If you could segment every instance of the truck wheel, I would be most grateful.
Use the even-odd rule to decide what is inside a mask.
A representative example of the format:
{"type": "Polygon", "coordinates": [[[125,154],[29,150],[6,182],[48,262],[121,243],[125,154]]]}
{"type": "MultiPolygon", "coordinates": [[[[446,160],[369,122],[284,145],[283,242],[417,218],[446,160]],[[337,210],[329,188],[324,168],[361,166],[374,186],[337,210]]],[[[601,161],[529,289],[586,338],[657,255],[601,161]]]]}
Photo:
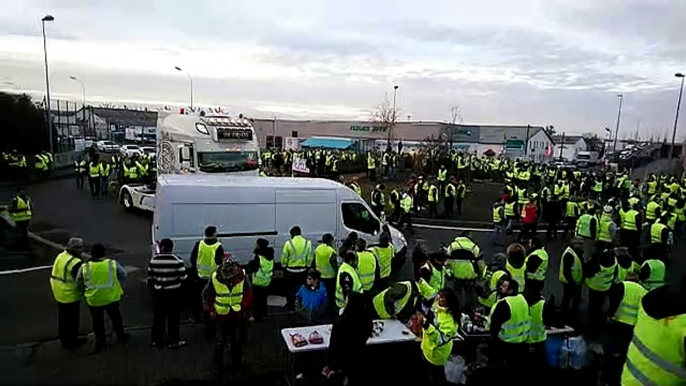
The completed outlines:
{"type": "Polygon", "coordinates": [[[123,194],[122,199],[122,203],[125,209],[125,210],[129,211],[133,210],[133,203],[131,194],[127,191],[126,190],[123,194]]]}

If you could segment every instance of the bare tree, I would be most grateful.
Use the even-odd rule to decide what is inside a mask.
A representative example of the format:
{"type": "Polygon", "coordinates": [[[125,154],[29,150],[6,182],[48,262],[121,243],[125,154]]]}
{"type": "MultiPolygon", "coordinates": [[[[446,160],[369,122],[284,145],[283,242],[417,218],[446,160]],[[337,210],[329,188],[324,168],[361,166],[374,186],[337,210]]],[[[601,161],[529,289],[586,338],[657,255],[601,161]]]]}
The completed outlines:
{"type": "Polygon", "coordinates": [[[389,97],[388,93],[384,93],[383,101],[371,112],[371,120],[377,124],[381,132],[388,134],[387,139],[389,146],[393,135],[393,130],[399,110],[396,106],[395,111],[393,105],[389,97]]]}
{"type": "Polygon", "coordinates": [[[461,109],[457,103],[452,103],[449,107],[451,122],[450,120],[451,126],[448,135],[448,142],[451,149],[453,145],[456,128],[455,125],[463,123],[463,118],[461,113],[461,109]]]}
{"type": "Polygon", "coordinates": [[[549,125],[544,127],[544,131],[551,137],[553,137],[556,133],[556,129],[553,125],[549,125]]]}
{"type": "Polygon", "coordinates": [[[112,109],[116,107],[115,106],[113,103],[107,102],[103,102],[101,103],[100,103],[99,107],[104,108],[112,109]]]}

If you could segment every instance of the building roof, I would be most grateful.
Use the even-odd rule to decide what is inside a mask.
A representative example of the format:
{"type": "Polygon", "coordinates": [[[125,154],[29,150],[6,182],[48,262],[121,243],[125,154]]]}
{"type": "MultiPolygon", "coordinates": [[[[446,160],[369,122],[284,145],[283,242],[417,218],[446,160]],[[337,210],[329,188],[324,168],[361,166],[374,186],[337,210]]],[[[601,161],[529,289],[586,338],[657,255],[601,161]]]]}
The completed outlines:
{"type": "Polygon", "coordinates": [[[154,127],[157,123],[158,114],[156,111],[134,110],[116,108],[94,107],[89,107],[95,115],[105,120],[110,124],[115,124],[121,126],[145,126],[154,127]]]}
{"type": "MultiPolygon", "coordinates": [[[[580,135],[565,135],[564,138],[564,144],[569,144],[567,145],[575,144],[584,137],[580,135]]],[[[563,136],[561,135],[554,135],[553,138],[555,144],[561,144],[563,136]]]]}
{"type": "Polygon", "coordinates": [[[341,149],[343,150],[351,148],[354,144],[353,139],[333,138],[325,138],[311,137],[300,143],[301,147],[306,147],[334,149],[341,149]]]}
{"type": "MultiPolygon", "coordinates": [[[[529,139],[535,135],[544,128],[540,126],[533,126],[497,125],[479,125],[480,133],[479,142],[483,144],[501,144],[508,139],[529,139]],[[527,135],[527,130],[528,132],[528,138],[527,135]]],[[[554,141],[548,134],[548,136],[553,143],[554,141]]]]}

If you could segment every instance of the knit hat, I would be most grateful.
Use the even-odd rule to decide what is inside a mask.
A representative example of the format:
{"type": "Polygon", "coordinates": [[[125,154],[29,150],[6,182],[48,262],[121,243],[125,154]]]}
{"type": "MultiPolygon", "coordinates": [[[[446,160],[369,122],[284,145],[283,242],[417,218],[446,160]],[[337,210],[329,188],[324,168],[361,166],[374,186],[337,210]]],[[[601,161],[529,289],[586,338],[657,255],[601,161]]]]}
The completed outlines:
{"type": "Polygon", "coordinates": [[[611,214],[613,211],[613,207],[609,205],[605,205],[607,206],[604,206],[603,211],[604,213],[611,214]]]}

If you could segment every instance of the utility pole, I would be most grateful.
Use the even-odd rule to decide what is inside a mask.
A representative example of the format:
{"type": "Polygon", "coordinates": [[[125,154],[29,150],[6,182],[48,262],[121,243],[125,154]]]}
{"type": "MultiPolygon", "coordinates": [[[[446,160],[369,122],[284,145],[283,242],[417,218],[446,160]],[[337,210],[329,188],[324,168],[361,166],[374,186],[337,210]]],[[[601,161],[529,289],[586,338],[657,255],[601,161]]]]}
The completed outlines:
{"type": "Polygon", "coordinates": [[[616,151],[617,142],[618,138],[618,133],[620,126],[621,115],[623,100],[623,95],[621,94],[616,95],[619,99],[619,105],[617,121],[616,126],[614,142],[613,147],[613,151],[616,151]]]}

